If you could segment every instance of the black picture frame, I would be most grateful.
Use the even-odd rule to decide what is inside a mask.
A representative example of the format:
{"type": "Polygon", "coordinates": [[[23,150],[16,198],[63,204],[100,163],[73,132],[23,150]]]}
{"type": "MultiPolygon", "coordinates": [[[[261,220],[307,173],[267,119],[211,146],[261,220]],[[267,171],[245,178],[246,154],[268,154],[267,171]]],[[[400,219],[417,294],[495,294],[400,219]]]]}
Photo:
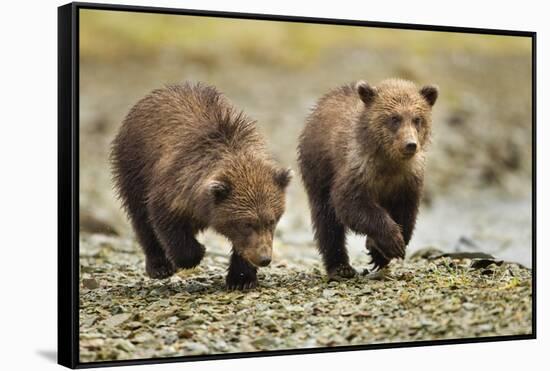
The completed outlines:
{"type": "Polygon", "coordinates": [[[360,350],[487,342],[536,339],[537,335],[536,292],[537,261],[536,252],[536,97],[537,90],[536,77],[536,32],[417,24],[411,24],[275,15],[198,10],[75,2],[58,7],[58,363],[69,368],[84,368],[226,359],[360,350]],[[532,44],[532,219],[532,289],[532,333],[525,335],[502,336],[379,344],[361,345],[239,353],[97,362],[83,363],[79,361],[79,212],[79,12],[83,9],[198,16],[323,24],[330,25],[344,25],[399,29],[450,32],[476,34],[530,37],[532,44]]]}

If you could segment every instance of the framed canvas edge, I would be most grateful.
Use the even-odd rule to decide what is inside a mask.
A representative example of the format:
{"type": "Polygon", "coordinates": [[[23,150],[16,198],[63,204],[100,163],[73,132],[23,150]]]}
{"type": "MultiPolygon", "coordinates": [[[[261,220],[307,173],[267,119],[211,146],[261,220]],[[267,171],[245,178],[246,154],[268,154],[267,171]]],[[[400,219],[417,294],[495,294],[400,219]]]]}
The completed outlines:
{"type": "Polygon", "coordinates": [[[77,10],[73,3],[58,7],[58,186],[58,290],[57,295],[58,329],[57,340],[58,348],[57,355],[59,364],[72,368],[76,367],[78,363],[78,206],[78,177],[76,173],[78,168],[78,129],[78,103],[77,74],[78,64],[76,42],[78,33],[76,27],[75,18],[77,10]]]}
{"type": "Polygon", "coordinates": [[[532,244],[531,248],[532,270],[532,335],[535,340],[537,336],[537,297],[536,293],[537,281],[537,209],[537,149],[536,135],[537,129],[537,35],[534,31],[531,36],[532,45],[531,48],[531,68],[532,90],[531,94],[532,106],[531,118],[532,124],[532,170],[532,206],[532,244]]]}
{"type": "Polygon", "coordinates": [[[58,7],[58,294],[58,353],[58,363],[69,368],[84,368],[229,359],[289,355],[299,355],[320,353],[442,345],[467,344],[516,340],[531,340],[537,338],[536,313],[536,179],[536,129],[537,123],[536,100],[536,35],[536,31],[526,31],[386,22],[248,13],[111,4],[74,2],[58,7]],[[434,340],[327,347],[207,355],[92,362],[80,362],[79,353],[79,206],[79,13],[81,9],[136,12],[274,21],[356,26],[413,30],[528,37],[532,40],[532,243],[532,334],[434,340]]]}
{"type": "Polygon", "coordinates": [[[371,344],[329,347],[303,348],[283,350],[231,353],[207,355],[167,357],[163,358],[150,358],[129,360],[106,361],[78,363],[75,368],[79,369],[136,365],[171,363],[190,362],[221,360],[231,359],[296,355],[309,355],[321,353],[328,353],[383,349],[391,349],[408,348],[430,346],[455,345],[464,345],[480,343],[509,341],[532,340],[536,337],[532,334],[526,334],[524,335],[496,336],[492,337],[463,338],[404,342],[371,344]]]}
{"type": "Polygon", "coordinates": [[[178,8],[114,4],[81,2],[73,2],[72,4],[79,9],[101,10],[135,12],[164,14],[187,15],[242,19],[276,21],[337,25],[361,26],[366,27],[414,30],[481,34],[509,36],[530,37],[537,33],[533,31],[481,28],[407,23],[374,21],[331,18],[325,18],[302,16],[291,16],[260,13],[246,13],[225,11],[205,10],[178,8]]]}

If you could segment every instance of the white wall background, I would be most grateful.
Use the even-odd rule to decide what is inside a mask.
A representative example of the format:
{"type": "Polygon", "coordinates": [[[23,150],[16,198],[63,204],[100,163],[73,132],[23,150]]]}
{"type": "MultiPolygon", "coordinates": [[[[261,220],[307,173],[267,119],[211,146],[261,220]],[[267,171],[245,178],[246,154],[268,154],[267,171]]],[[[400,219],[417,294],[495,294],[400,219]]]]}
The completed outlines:
{"type": "MultiPolygon", "coordinates": [[[[57,6],[64,2],[51,0],[3,2],[1,11],[0,36],[0,250],[0,370],[48,370],[61,368],[55,364],[56,336],[56,283],[57,91],[57,6]]],[[[355,19],[440,25],[529,30],[538,32],[538,203],[538,340],[530,341],[476,344],[277,357],[129,367],[125,370],[172,370],[184,368],[188,370],[271,370],[291,369],[324,370],[346,368],[374,370],[384,367],[391,369],[454,370],[486,369],[515,370],[536,368],[545,359],[543,349],[550,349],[550,333],[548,313],[550,271],[547,267],[550,239],[546,228],[550,215],[550,198],[545,191],[550,188],[550,179],[547,171],[550,160],[550,147],[543,143],[550,138],[549,130],[545,123],[549,110],[543,103],[548,101],[549,74],[546,69],[550,64],[549,47],[550,24],[542,1],[524,0],[519,2],[456,0],[452,2],[433,1],[354,1],[350,0],[299,2],[295,0],[254,1],[250,0],[192,0],[184,1],[120,0],[119,3],[197,9],[355,19]]]]}

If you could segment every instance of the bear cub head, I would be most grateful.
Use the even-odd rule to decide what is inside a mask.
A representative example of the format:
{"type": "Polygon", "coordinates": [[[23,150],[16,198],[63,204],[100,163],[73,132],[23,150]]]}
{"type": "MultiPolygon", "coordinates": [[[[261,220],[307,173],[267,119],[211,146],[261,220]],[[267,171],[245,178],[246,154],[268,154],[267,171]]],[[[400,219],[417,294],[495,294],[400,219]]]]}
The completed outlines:
{"type": "Polygon", "coordinates": [[[407,162],[423,151],[430,141],[431,133],[431,112],[438,96],[438,90],[436,86],[429,85],[419,88],[413,83],[409,81],[396,79],[383,80],[378,86],[372,86],[363,81],[356,82],[355,88],[364,107],[358,125],[356,134],[363,147],[375,148],[380,153],[395,163],[407,162]]]}
{"type": "Polygon", "coordinates": [[[268,161],[247,155],[243,155],[226,164],[221,171],[205,183],[204,190],[208,201],[209,215],[209,224],[214,230],[228,238],[233,245],[233,249],[246,261],[256,267],[267,266],[271,263],[273,238],[276,226],[285,209],[285,190],[291,180],[292,174],[291,169],[282,169],[268,161]]]}

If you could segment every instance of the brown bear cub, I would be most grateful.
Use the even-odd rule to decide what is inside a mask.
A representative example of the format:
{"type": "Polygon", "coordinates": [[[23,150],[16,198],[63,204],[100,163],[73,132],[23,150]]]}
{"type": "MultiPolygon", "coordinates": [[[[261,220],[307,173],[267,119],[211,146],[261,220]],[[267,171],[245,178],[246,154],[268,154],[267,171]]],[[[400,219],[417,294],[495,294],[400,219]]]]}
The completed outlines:
{"type": "Polygon", "coordinates": [[[257,267],[266,266],[271,262],[273,236],[276,225],[285,209],[285,190],[290,180],[290,170],[279,168],[267,153],[265,143],[256,128],[255,122],[233,107],[227,98],[214,87],[198,84],[185,83],[155,90],[136,104],[127,115],[112,145],[111,160],[115,184],[146,258],[146,273],[153,278],[167,278],[180,268],[192,268],[199,264],[205,253],[205,248],[195,237],[199,231],[209,227],[228,238],[233,246],[226,282],[228,289],[248,289],[257,286],[257,267]]]}
{"type": "Polygon", "coordinates": [[[431,128],[431,110],[438,96],[438,89],[433,86],[417,88],[412,82],[390,78],[375,87],[361,81],[334,89],[320,99],[308,118],[298,146],[300,169],[309,200],[315,236],[329,278],[348,278],[357,274],[350,264],[345,244],[346,229],[369,236],[366,245],[375,269],[383,268],[394,258],[405,258],[405,248],[409,242],[415,225],[423,184],[426,145],[430,142],[431,128]]]}

